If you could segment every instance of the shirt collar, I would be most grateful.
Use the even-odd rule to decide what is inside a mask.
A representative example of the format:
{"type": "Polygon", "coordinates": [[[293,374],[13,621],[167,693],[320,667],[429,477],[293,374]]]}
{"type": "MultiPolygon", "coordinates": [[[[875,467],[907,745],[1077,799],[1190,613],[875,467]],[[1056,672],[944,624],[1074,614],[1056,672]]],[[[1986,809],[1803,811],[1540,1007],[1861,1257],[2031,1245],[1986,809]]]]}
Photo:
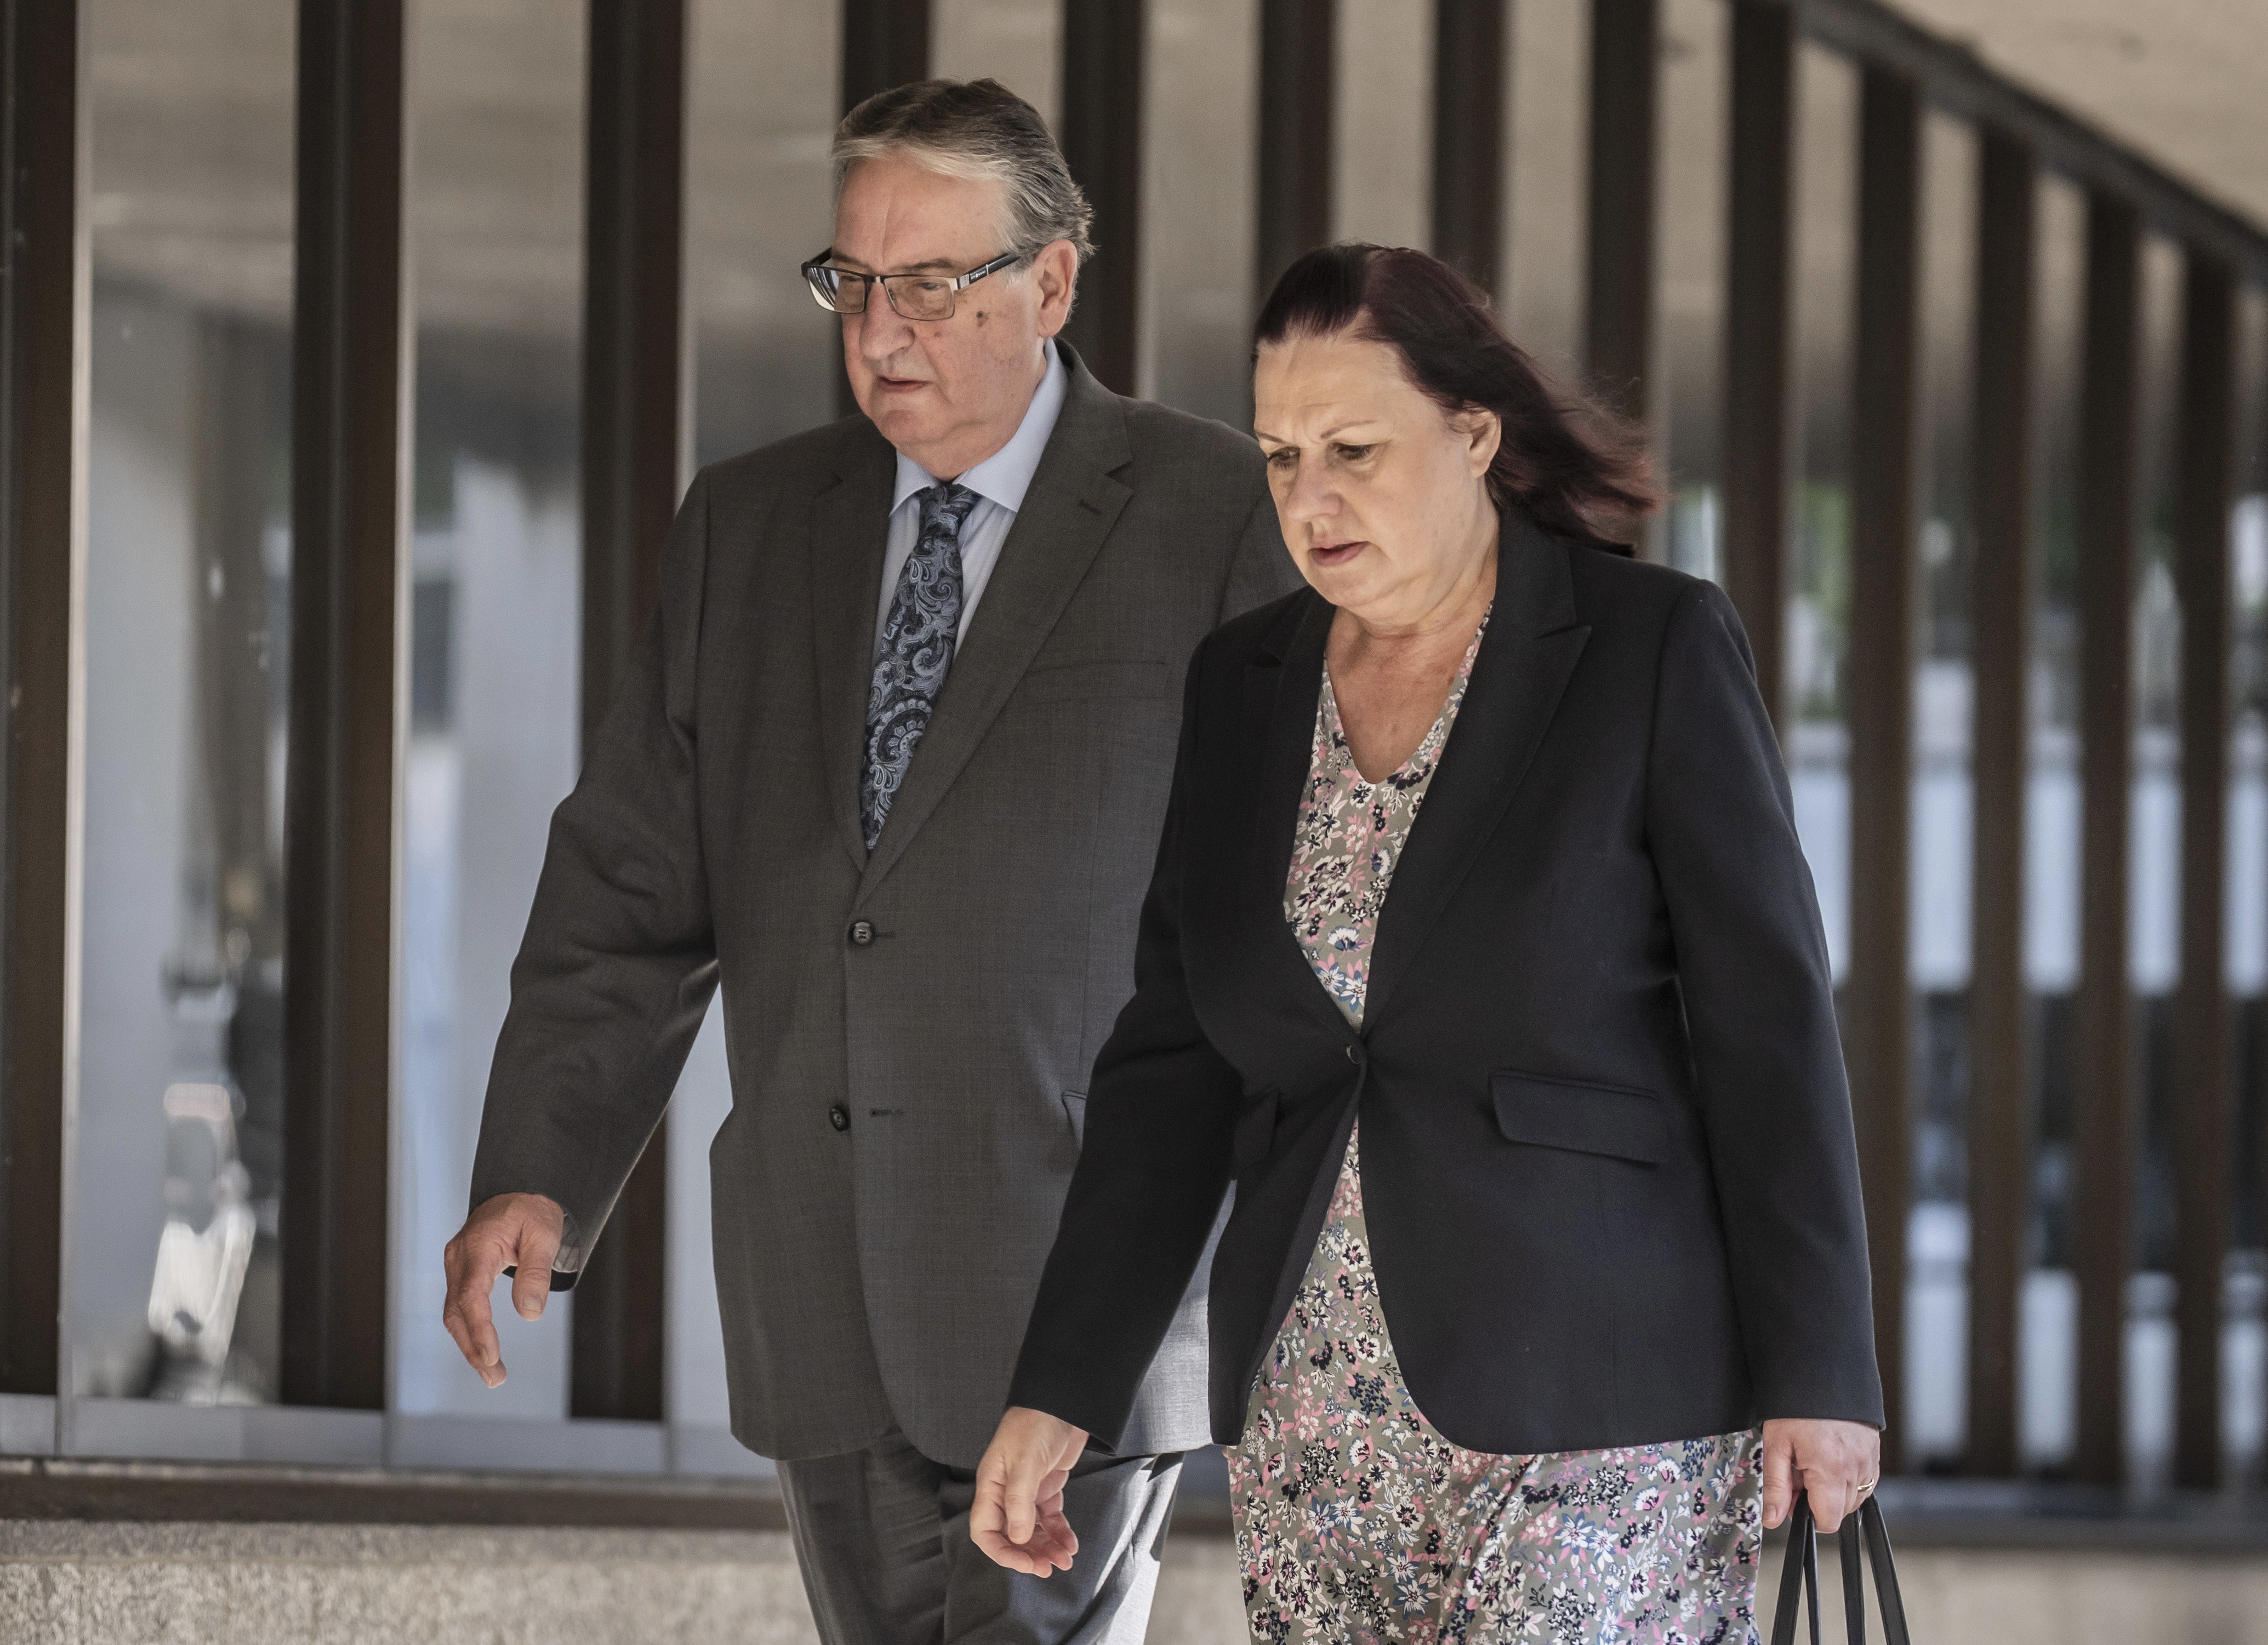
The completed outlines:
{"type": "MultiPolygon", "coordinates": [[[[1016,432],[1000,450],[958,476],[958,483],[1012,513],[1020,510],[1068,393],[1068,372],[1051,338],[1042,340],[1047,367],[1016,432]]],[[[938,478],[902,452],[897,454],[892,513],[917,492],[938,484],[938,478]]]]}

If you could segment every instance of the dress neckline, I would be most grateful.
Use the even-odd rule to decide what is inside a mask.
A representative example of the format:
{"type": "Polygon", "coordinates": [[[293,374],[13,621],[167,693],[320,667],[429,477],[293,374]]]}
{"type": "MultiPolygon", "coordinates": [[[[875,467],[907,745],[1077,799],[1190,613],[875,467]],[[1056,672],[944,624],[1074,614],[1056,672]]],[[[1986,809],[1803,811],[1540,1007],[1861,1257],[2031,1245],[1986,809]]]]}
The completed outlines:
{"type": "Polygon", "coordinates": [[[1437,758],[1467,685],[1493,608],[1492,600],[1483,613],[1435,718],[1410,755],[1394,770],[1375,780],[1366,776],[1355,760],[1343,723],[1328,658],[1322,664],[1321,692],[1326,746],[1339,753],[1357,784],[1365,789],[1407,785],[1425,772],[1432,758],[1437,758]]]}

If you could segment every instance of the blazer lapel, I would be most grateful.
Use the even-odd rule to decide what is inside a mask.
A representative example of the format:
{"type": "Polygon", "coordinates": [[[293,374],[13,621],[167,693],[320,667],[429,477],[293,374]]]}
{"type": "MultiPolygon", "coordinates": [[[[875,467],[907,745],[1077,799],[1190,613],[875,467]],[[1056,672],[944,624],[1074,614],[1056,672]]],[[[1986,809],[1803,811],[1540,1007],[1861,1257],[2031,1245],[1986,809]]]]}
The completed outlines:
{"type": "Polygon", "coordinates": [[[1248,665],[1244,684],[1242,739],[1244,769],[1254,774],[1252,839],[1248,868],[1238,878],[1253,897],[1249,918],[1258,926],[1259,949],[1285,973],[1291,986],[1314,1008],[1319,1023],[1344,1036],[1350,1032],[1346,1020],[1329,996],[1285,915],[1283,905],[1300,807],[1307,788],[1326,645],[1336,608],[1311,590],[1295,602],[1272,636],[1274,654],[1248,665]]]}
{"type": "Polygon", "coordinates": [[[1498,588],[1492,613],[1454,723],[1381,908],[1366,1000],[1365,1024],[1379,1021],[1395,988],[1521,788],[1584,648],[1590,629],[1577,624],[1565,545],[1546,537],[1522,516],[1506,512],[1501,525],[1498,588]]]}
{"type": "MultiPolygon", "coordinates": [[[[1114,475],[1132,459],[1118,401],[1058,340],[1058,349],[1071,374],[1068,393],[1034,479],[953,665],[858,889],[862,900],[886,876],[950,789],[1082,581],[1132,492],[1114,475]]],[[[870,648],[873,606],[868,607],[870,648]]]]}
{"type": "Polygon", "coordinates": [[[866,714],[894,465],[892,448],[862,419],[830,484],[820,490],[811,504],[813,629],[826,786],[841,837],[857,865],[867,863],[860,812],[860,788],[866,714]]]}

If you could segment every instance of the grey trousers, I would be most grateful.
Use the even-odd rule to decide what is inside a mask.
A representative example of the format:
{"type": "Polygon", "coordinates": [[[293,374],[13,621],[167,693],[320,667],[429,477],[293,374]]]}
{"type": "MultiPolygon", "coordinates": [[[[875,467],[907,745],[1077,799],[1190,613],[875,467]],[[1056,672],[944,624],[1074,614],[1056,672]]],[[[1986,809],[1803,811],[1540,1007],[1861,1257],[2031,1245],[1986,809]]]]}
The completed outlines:
{"type": "Polygon", "coordinates": [[[974,1475],[928,1459],[895,1428],[870,1448],[844,1455],[777,1464],[780,1485],[802,1575],[821,1641],[832,1645],[1140,1645],[1145,1630],[1180,1471],[1180,1455],[1122,1458],[1090,1452],[1064,1488],[1064,1510],[1079,1544],[1072,1569],[1042,1579],[999,1568],[968,1537],[974,1475]]]}

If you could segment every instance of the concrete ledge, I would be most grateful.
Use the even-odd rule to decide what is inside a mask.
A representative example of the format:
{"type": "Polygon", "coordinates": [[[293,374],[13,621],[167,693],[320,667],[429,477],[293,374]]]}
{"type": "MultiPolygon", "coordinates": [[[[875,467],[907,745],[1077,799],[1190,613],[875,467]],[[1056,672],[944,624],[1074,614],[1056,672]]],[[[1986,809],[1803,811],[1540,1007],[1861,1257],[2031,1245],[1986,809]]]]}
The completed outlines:
{"type": "Polygon", "coordinates": [[[2110,1551],[2268,1557],[2268,1501],[2257,1494],[2169,1492],[2142,1499],[2111,1489],[2044,1482],[1894,1478],[1884,1481],[1879,1495],[1894,1543],[1900,1549],[2110,1551]]]}
{"type": "MultiPolygon", "coordinates": [[[[0,1639],[11,1645],[254,1645],[467,1639],[504,1645],[572,1639],[579,1645],[814,1641],[774,1481],[17,1458],[0,1459],[0,1639]]],[[[2170,1497],[2144,1507],[2107,1493],[2048,1486],[1898,1480],[1884,1488],[1914,1635],[1934,1645],[2268,1645],[2268,1530],[2257,1498],[2170,1497]]],[[[1156,1645],[1241,1645],[1245,1636],[1225,1497],[1201,1471],[1175,1524],[1149,1638],[1156,1645]]],[[[1782,1554],[1774,1538],[1759,1589],[1767,1623],[1782,1554]]],[[[1829,1617],[1841,1607],[1832,1551],[1823,1562],[1829,1617]]]]}
{"type": "Polygon", "coordinates": [[[333,1469],[0,1458],[0,1531],[25,1521],[246,1523],[385,1526],[607,1527],[667,1530],[784,1531],[785,1522],[775,1480],[527,1473],[504,1475],[443,1470],[333,1469]]]}

